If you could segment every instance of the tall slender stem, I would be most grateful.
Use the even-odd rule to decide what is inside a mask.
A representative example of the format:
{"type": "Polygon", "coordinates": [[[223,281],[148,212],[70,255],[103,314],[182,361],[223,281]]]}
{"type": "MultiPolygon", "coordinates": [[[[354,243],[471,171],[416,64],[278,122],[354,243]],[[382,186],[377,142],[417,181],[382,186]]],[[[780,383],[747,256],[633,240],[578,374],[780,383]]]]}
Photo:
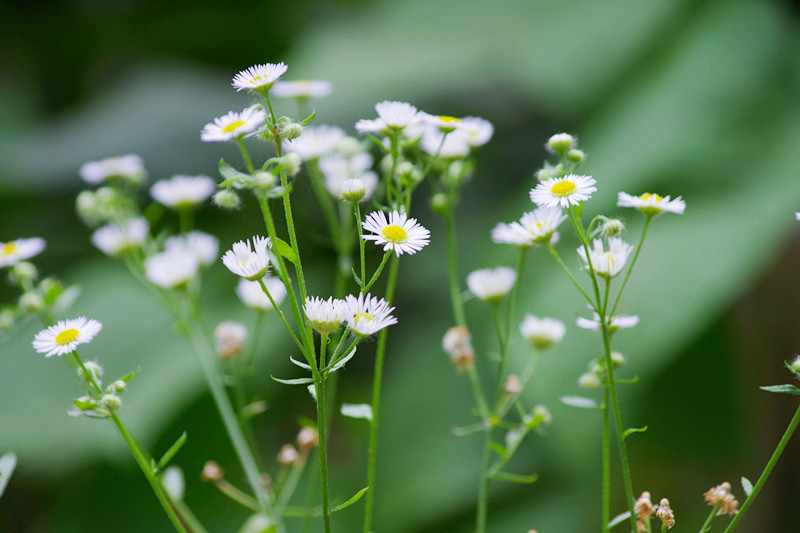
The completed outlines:
{"type": "Polygon", "coordinates": [[[363,286],[365,275],[365,242],[360,233],[362,228],[361,223],[361,215],[359,203],[354,203],[354,212],[356,220],[356,227],[355,229],[359,243],[360,261],[360,277],[362,286],[363,286]]]}
{"type": "Polygon", "coordinates": [[[476,533],[485,533],[487,524],[488,514],[488,493],[489,477],[488,473],[490,468],[491,454],[491,440],[493,431],[493,427],[487,427],[485,433],[482,460],[482,464],[481,479],[479,485],[476,518],[476,533]]]}
{"type": "Polygon", "coordinates": [[[445,217],[447,240],[448,271],[450,294],[454,317],[457,326],[466,327],[466,321],[458,271],[457,245],[455,229],[455,223],[452,205],[448,210],[445,217]]]}
{"type": "Polygon", "coordinates": [[[603,432],[602,451],[602,527],[601,532],[606,533],[609,531],[608,525],[610,521],[610,493],[611,489],[610,484],[610,435],[608,406],[609,402],[609,393],[608,386],[604,384],[604,396],[603,403],[601,407],[602,415],[603,432]]]}
{"type": "Polygon", "coordinates": [[[653,216],[649,215],[646,219],[644,227],[638,244],[633,257],[621,284],[611,310],[608,314],[613,315],[629,277],[636,262],[653,216]]]}
{"type": "Polygon", "coordinates": [[[718,502],[712,509],[707,518],[701,527],[698,533],[703,533],[709,530],[711,523],[719,509],[721,502],[718,502]]]}
{"type": "MultiPolygon", "coordinates": [[[[326,533],[330,533],[330,515],[328,485],[329,487],[327,457],[327,438],[326,415],[326,377],[324,373],[319,373],[315,380],[315,384],[317,396],[317,410],[319,441],[319,450],[321,485],[322,511],[323,517],[324,529],[326,533]]],[[[322,334],[320,342],[320,358],[319,367],[324,369],[327,340],[327,334],[322,334]]]]}
{"type": "Polygon", "coordinates": [[[591,298],[586,292],[564,263],[552,245],[548,242],[546,245],[551,254],[562,268],[569,278],[584,297],[593,309],[597,310],[597,306],[591,298]]]}

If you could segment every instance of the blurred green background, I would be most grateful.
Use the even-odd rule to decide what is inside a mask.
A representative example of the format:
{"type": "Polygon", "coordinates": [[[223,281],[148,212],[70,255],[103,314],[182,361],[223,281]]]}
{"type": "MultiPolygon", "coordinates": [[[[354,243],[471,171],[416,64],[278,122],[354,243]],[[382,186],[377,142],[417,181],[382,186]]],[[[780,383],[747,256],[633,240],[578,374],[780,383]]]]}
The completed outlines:
{"type": "MultiPolygon", "coordinates": [[[[497,221],[512,221],[531,206],[527,196],[550,134],[574,132],[589,155],[584,171],[597,177],[599,190],[584,211],[626,215],[630,240],[638,237],[641,219],[614,207],[617,190],[683,195],[687,214],[656,219],[619,309],[641,316],[640,326],[615,338],[630,362],[623,372],[642,381],[623,390],[624,421],[629,427],[650,426],[629,440],[636,490],[671,499],[680,531],[698,529],[706,513],[701,492],[727,479],[742,502],[740,475],[755,481],[796,406],[796,399],[760,392],[757,386],[790,381],[782,363],[800,348],[800,245],[794,212],[800,209],[800,11],[793,2],[736,0],[478,1],[460,0],[257,2],[62,0],[0,3],[0,241],[42,235],[49,247],[36,261],[42,272],[82,286],[82,295],[68,315],[87,315],[103,321],[104,331],[83,353],[101,360],[111,377],[142,366],[120,412],[144,446],[157,456],[185,429],[190,439],[176,461],[187,474],[187,501],[212,532],[234,532],[246,515],[198,479],[204,460],[219,460],[235,482],[242,479],[188,344],[173,332],[169,315],[115,263],[91,247],[87,230],[73,213],[74,197],[82,186],[76,171],[87,160],[135,152],[144,158],[152,180],[180,173],[214,175],[218,158],[239,161],[233,147],[200,143],[199,130],[214,117],[249,103],[228,86],[233,73],[256,63],[286,61],[288,78],[331,79],[335,93],[317,104],[317,121],[351,129],[357,119],[374,117],[373,104],[386,98],[409,101],[434,114],[483,116],[495,124],[495,138],[478,153],[478,169],[458,211],[462,272],[514,262],[514,251],[491,243],[488,234],[497,221]]],[[[469,388],[440,351],[440,338],[451,322],[446,286],[444,230],[421,200],[416,215],[433,233],[427,250],[403,261],[397,313],[400,323],[390,334],[378,479],[376,530],[382,533],[471,532],[481,438],[452,436],[452,427],[472,423],[469,388]]],[[[169,525],[126,449],[109,424],[64,415],[77,390],[65,364],[35,355],[29,342],[40,325],[28,322],[0,347],[0,451],[14,449],[20,465],[0,503],[0,532],[169,532],[169,525]]],[[[518,473],[539,472],[540,481],[530,486],[492,485],[490,531],[553,533],[596,530],[600,510],[599,413],[561,406],[559,396],[580,393],[575,380],[600,349],[600,338],[573,325],[584,305],[547,257],[536,249],[525,275],[519,309],[568,323],[567,339],[543,359],[526,399],[548,405],[554,416],[546,436],[529,439],[511,468],[518,473]]],[[[265,371],[251,386],[271,407],[257,422],[262,456],[272,471],[279,446],[294,439],[298,417],[314,415],[307,393],[271,382],[267,374],[289,376],[291,346],[274,321],[259,359],[265,371]]],[[[793,440],[741,531],[800,531],[800,439],[793,440]]],[[[338,417],[331,440],[332,494],[345,499],[364,485],[366,424],[338,417]]],[[[313,287],[327,291],[332,254],[318,245],[325,226],[302,179],[295,195],[313,287]]],[[[208,320],[252,320],[233,295],[234,278],[218,263],[205,283],[208,320]]],[[[253,203],[234,215],[206,207],[197,223],[219,236],[222,248],[261,229],[253,203]]],[[[348,366],[338,386],[342,402],[368,402],[373,345],[348,366]]],[[[480,354],[496,349],[486,308],[472,301],[467,310],[480,354]]],[[[335,515],[336,531],[360,531],[361,503],[335,515]]],[[[12,302],[18,293],[2,279],[0,303],[12,302]]],[[[528,351],[519,339],[511,347],[518,367],[528,351]]],[[[559,248],[569,260],[574,241],[566,236],[559,248]]],[[[616,486],[614,510],[625,508],[620,484],[616,486]]]]}

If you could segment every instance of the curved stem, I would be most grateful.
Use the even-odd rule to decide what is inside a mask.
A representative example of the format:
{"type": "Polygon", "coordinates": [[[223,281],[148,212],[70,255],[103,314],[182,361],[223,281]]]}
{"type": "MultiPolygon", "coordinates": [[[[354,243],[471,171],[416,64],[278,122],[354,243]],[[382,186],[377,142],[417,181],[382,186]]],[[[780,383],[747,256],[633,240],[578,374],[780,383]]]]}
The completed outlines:
{"type": "Polygon", "coordinates": [[[715,517],[722,502],[718,502],[712,509],[707,518],[701,527],[698,533],[703,533],[710,530],[710,526],[712,521],[715,517]]]}
{"type": "MultiPolygon", "coordinates": [[[[376,282],[383,270],[387,261],[392,254],[392,251],[386,251],[384,256],[379,266],[368,283],[364,286],[362,288],[361,292],[364,293],[368,292],[372,285],[376,282]]],[[[362,283],[364,281],[362,278],[362,283]]]]}
{"type": "Polygon", "coordinates": [[[586,292],[569,270],[567,266],[563,262],[558,254],[555,250],[553,246],[548,242],[546,245],[551,254],[562,268],[569,278],[591,306],[591,308],[599,312],[595,303],[586,292]]]}
{"type": "Polygon", "coordinates": [[[617,293],[614,303],[610,312],[608,315],[612,316],[616,308],[629,277],[636,262],[644,241],[647,232],[651,221],[653,217],[650,214],[646,219],[642,234],[630,264],[617,293]]]}

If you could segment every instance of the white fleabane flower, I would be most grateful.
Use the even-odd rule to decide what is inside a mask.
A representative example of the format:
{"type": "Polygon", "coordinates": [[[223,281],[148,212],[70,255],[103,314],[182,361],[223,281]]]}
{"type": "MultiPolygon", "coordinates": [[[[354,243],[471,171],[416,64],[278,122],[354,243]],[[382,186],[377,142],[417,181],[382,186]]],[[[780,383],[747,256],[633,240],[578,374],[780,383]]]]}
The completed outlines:
{"type": "Polygon", "coordinates": [[[345,137],[345,132],[340,127],[326,125],[312,126],[305,128],[300,136],[285,143],[284,150],[296,153],[304,161],[313,160],[334,153],[338,141],[345,137]]]}
{"type": "Polygon", "coordinates": [[[358,336],[369,336],[386,327],[397,323],[397,319],[391,315],[395,308],[390,306],[384,299],[371,296],[370,294],[364,295],[359,293],[359,296],[348,295],[345,300],[346,310],[346,320],[350,329],[358,336]]]}
{"type": "Polygon", "coordinates": [[[148,257],[145,261],[145,275],[149,281],[158,286],[167,289],[177,288],[187,283],[197,275],[199,268],[199,262],[194,254],[182,249],[174,249],[148,257]]]}
{"type": "MultiPolygon", "coordinates": [[[[267,294],[265,294],[258,281],[249,281],[246,279],[240,279],[235,290],[236,293],[242,302],[249,308],[262,311],[268,311],[274,308],[267,294]]],[[[267,290],[277,305],[281,305],[287,294],[285,287],[279,278],[265,275],[262,279],[267,290]]]]}
{"type": "Polygon", "coordinates": [[[183,235],[179,235],[168,238],[165,244],[165,251],[185,251],[194,255],[201,266],[209,266],[218,258],[219,242],[216,237],[196,230],[183,235]]]}
{"type": "Polygon", "coordinates": [[[55,355],[60,356],[75,351],[78,345],[90,342],[102,329],[101,323],[95,320],[84,317],[74,319],[62,320],[35,335],[32,346],[39,353],[44,353],[46,358],[55,355]]]}
{"type": "Polygon", "coordinates": [[[475,147],[485,144],[491,139],[494,131],[493,125],[488,121],[482,118],[469,116],[461,119],[459,125],[458,131],[470,146],[475,147]]]}
{"type": "Polygon", "coordinates": [[[282,62],[277,64],[273,63],[262,64],[253,66],[235,75],[232,81],[232,85],[237,91],[248,90],[263,92],[268,92],[273,85],[286,71],[288,67],[282,62]]]}
{"type": "Polygon", "coordinates": [[[376,211],[368,215],[363,225],[364,230],[374,233],[374,235],[362,235],[362,239],[374,241],[376,245],[383,245],[383,252],[390,250],[395,252],[398,257],[404,253],[412,255],[430,243],[430,231],[418,224],[416,218],[407,218],[406,214],[393,211],[389,214],[388,221],[385,213],[381,211],[376,211]]]}
{"type": "Polygon", "coordinates": [[[269,265],[269,257],[266,249],[272,245],[269,239],[255,235],[252,239],[252,247],[249,241],[240,241],[233,244],[232,249],[227,251],[222,258],[224,264],[233,273],[251,281],[255,281],[263,277],[267,272],[269,265]]]}
{"type": "Polygon", "coordinates": [[[380,118],[373,120],[360,120],[356,125],[356,131],[361,134],[368,133],[380,133],[388,135],[394,132],[403,133],[407,133],[406,128],[416,129],[423,121],[425,115],[414,106],[405,102],[389,101],[383,101],[374,106],[380,118]]]}
{"type": "Polygon", "coordinates": [[[533,211],[524,214],[518,222],[513,222],[509,224],[500,223],[492,230],[492,239],[494,243],[511,244],[522,247],[526,247],[549,242],[555,244],[559,239],[559,235],[554,230],[567,218],[559,207],[539,207],[533,211]]]}
{"type": "Polygon", "coordinates": [[[645,193],[639,196],[633,196],[619,191],[617,206],[622,207],[632,207],[637,209],[646,215],[651,216],[658,214],[665,211],[677,214],[683,214],[685,209],[685,203],[680,196],[671,201],[670,196],[663,197],[657,194],[649,193],[645,193]]]}
{"type": "Polygon", "coordinates": [[[333,90],[333,85],[330,81],[307,80],[294,80],[292,81],[279,81],[275,83],[271,90],[270,95],[274,97],[283,98],[321,98],[330,95],[333,90]]]}
{"type": "Polygon", "coordinates": [[[22,238],[7,242],[0,242],[0,268],[14,265],[20,261],[28,259],[37,255],[45,249],[46,244],[43,238],[33,237],[35,238],[22,238]]]}
{"type": "Polygon", "coordinates": [[[343,300],[333,299],[332,297],[327,300],[316,297],[307,297],[303,309],[306,316],[314,328],[321,334],[328,335],[338,329],[347,316],[347,306],[343,300]]]}
{"type": "Polygon", "coordinates": [[[542,350],[561,341],[565,335],[566,329],[565,325],[559,320],[551,318],[538,318],[530,314],[526,314],[523,321],[520,325],[520,334],[537,349],[542,350]]]}
{"type": "Polygon", "coordinates": [[[156,182],[150,190],[152,197],[160,203],[166,206],[178,209],[196,206],[204,201],[212,195],[216,189],[216,183],[209,177],[204,175],[196,176],[176,175],[170,179],[156,182]]]}
{"type": "Polygon", "coordinates": [[[492,269],[483,269],[471,272],[467,277],[467,284],[470,291],[481,300],[493,303],[499,302],[512,288],[516,280],[516,273],[512,268],[504,267],[499,267],[492,269]]]}
{"type": "Polygon", "coordinates": [[[455,117],[443,115],[432,115],[425,113],[423,116],[423,122],[432,126],[444,133],[448,133],[460,128],[461,119],[455,117]]]}
{"type": "Polygon", "coordinates": [[[587,200],[591,197],[591,193],[595,192],[597,188],[593,186],[596,182],[591,176],[569,174],[561,178],[551,178],[539,184],[530,191],[530,197],[533,202],[540,206],[554,207],[559,206],[566,208],[572,205],[577,205],[581,202],[587,200]]]}
{"type": "MultiPolygon", "coordinates": [[[[621,328],[631,328],[638,324],[639,320],[637,315],[623,315],[612,316],[609,323],[609,332],[612,333],[621,328]]],[[[587,319],[583,317],[578,317],[576,320],[576,325],[583,329],[588,329],[598,331],[602,330],[600,316],[595,312],[593,312],[593,319],[587,319]]]]}
{"type": "Polygon", "coordinates": [[[225,115],[216,118],[211,122],[205,125],[201,133],[201,140],[205,142],[227,142],[256,130],[265,123],[266,117],[266,112],[261,108],[256,106],[246,108],[240,113],[230,111],[225,115]]]}
{"type": "MultiPolygon", "coordinates": [[[[608,238],[608,252],[604,248],[604,242],[600,239],[593,239],[593,246],[589,248],[589,258],[591,261],[591,266],[598,275],[610,278],[616,276],[621,271],[634,247],[617,237],[608,238]]],[[[589,268],[585,249],[582,246],[577,249],[579,255],[585,264],[587,269],[589,268]]]]}
{"type": "Polygon", "coordinates": [[[437,155],[442,159],[463,158],[469,155],[470,151],[470,147],[465,136],[461,134],[459,129],[445,135],[443,144],[442,139],[445,134],[439,129],[435,127],[427,127],[420,142],[420,148],[431,155],[437,155]]]}
{"type": "Polygon", "coordinates": [[[79,171],[81,178],[88,183],[93,184],[100,184],[112,178],[120,178],[129,180],[138,183],[144,182],[147,176],[143,161],[140,156],[133,154],[129,154],[124,156],[112,157],[97,161],[91,161],[82,165],[79,171]]]}
{"type": "Polygon", "coordinates": [[[509,224],[503,223],[499,223],[492,229],[491,236],[493,242],[500,244],[509,244],[521,247],[529,247],[535,244],[533,237],[519,222],[513,222],[509,224]]]}
{"type": "Polygon", "coordinates": [[[796,212],[795,215],[796,216],[796,220],[800,221],[800,212],[796,212]]]}
{"type": "Polygon", "coordinates": [[[149,229],[149,224],[147,220],[141,217],[132,219],[119,224],[115,223],[111,223],[96,230],[91,237],[91,242],[104,253],[110,256],[115,256],[120,254],[133,248],[141,246],[145,241],[147,237],[149,229]]]}

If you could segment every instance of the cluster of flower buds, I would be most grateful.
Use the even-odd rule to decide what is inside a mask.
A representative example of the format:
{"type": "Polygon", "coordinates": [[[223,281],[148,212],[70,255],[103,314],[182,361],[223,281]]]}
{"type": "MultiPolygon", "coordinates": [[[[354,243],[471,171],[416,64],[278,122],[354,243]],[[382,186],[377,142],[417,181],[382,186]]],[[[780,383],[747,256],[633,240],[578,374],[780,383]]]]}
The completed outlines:
{"type": "Polygon", "coordinates": [[[654,506],[651,500],[651,496],[649,492],[645,490],[636,501],[634,505],[634,510],[636,518],[637,533],[647,533],[651,530],[649,523],[654,514],[661,522],[664,528],[670,529],[675,525],[674,513],[670,506],[669,500],[665,498],[661,499],[658,506],[654,506]]]}
{"type": "Polygon", "coordinates": [[[738,513],[738,502],[731,492],[731,486],[728,482],[724,482],[719,485],[711,488],[704,493],[704,498],[708,505],[718,508],[717,516],[725,514],[734,515],[738,513]]]}
{"type": "Polygon", "coordinates": [[[469,331],[466,327],[460,326],[456,326],[448,329],[443,338],[442,343],[443,349],[448,355],[450,360],[456,368],[458,372],[462,372],[475,361],[475,353],[471,344],[471,336],[469,331]]]}

